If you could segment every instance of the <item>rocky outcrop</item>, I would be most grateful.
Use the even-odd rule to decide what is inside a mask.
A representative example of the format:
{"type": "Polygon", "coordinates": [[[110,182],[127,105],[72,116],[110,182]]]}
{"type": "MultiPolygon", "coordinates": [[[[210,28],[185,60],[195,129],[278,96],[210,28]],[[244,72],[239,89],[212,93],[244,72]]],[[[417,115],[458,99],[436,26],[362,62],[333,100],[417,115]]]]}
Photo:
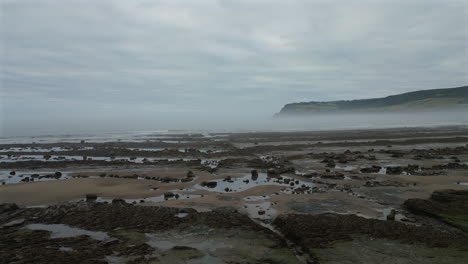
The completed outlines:
{"type": "Polygon", "coordinates": [[[404,202],[405,208],[415,214],[425,215],[437,218],[448,224],[452,225],[468,232],[468,190],[439,190],[441,191],[436,191],[431,195],[430,199],[409,199],[404,202]]]}
{"type": "Polygon", "coordinates": [[[406,224],[396,221],[388,221],[372,219],[368,219],[354,215],[338,215],[334,214],[306,215],[290,214],[292,215],[282,215],[276,218],[273,223],[287,238],[306,249],[329,247],[333,242],[341,240],[352,240],[352,235],[363,235],[374,238],[382,238],[398,240],[404,243],[412,243],[416,242],[425,244],[431,247],[445,247],[449,246],[462,247],[468,242],[468,236],[456,232],[450,233],[429,227],[422,227],[406,224]]]}

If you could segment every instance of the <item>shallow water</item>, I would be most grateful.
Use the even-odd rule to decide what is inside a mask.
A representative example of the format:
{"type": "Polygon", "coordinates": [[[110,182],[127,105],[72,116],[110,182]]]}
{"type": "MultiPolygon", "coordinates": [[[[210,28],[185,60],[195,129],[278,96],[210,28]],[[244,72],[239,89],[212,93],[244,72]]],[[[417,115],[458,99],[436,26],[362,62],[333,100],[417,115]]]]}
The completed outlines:
{"type": "MultiPolygon", "coordinates": [[[[187,199],[198,198],[202,197],[202,195],[184,194],[174,192],[172,193],[177,194],[180,196],[177,198],[173,197],[169,198],[165,198],[164,195],[157,196],[153,197],[149,197],[132,199],[122,199],[127,203],[131,204],[135,203],[156,202],[162,202],[170,200],[182,200],[187,199]]],[[[113,199],[107,198],[98,197],[96,201],[97,202],[104,202],[111,203],[113,199]]]]}
{"type": "Polygon", "coordinates": [[[30,175],[37,174],[40,176],[50,175],[54,175],[55,171],[16,171],[15,175],[10,175],[11,170],[0,170],[0,183],[10,184],[14,184],[23,183],[22,180],[28,177],[35,180],[32,182],[39,181],[44,181],[63,180],[70,179],[74,178],[68,175],[70,174],[66,172],[62,172],[61,171],[62,175],[59,179],[53,178],[49,178],[45,177],[40,179],[39,177],[33,178],[30,175]]]}
{"type": "MultiPolygon", "coordinates": [[[[75,150],[71,148],[53,147],[49,148],[31,147],[24,147],[26,148],[18,147],[14,147],[12,148],[8,148],[0,149],[0,153],[3,152],[59,152],[68,151],[75,150]]],[[[85,147],[76,149],[77,150],[91,150],[95,148],[93,147],[85,147]]]]}
{"type": "Polygon", "coordinates": [[[158,234],[146,233],[145,235],[149,240],[147,244],[155,248],[162,250],[167,250],[172,248],[175,246],[184,246],[199,249],[197,250],[208,252],[212,252],[220,248],[231,248],[232,246],[227,244],[222,241],[217,241],[217,239],[207,238],[208,232],[203,232],[199,233],[193,232],[195,233],[179,234],[158,234]]]}
{"type": "Polygon", "coordinates": [[[45,230],[51,232],[50,238],[65,238],[78,236],[83,235],[89,236],[93,239],[98,240],[106,240],[110,238],[105,232],[95,231],[90,231],[62,224],[30,224],[25,227],[33,230],[45,230]]]}
{"type": "Polygon", "coordinates": [[[278,179],[268,177],[266,173],[259,173],[257,180],[253,180],[250,174],[245,175],[244,177],[236,178],[231,178],[232,182],[224,181],[223,179],[213,180],[209,182],[216,182],[217,186],[214,188],[205,187],[200,185],[195,185],[194,188],[214,192],[220,192],[224,193],[233,192],[240,192],[259,186],[282,186],[286,187],[286,190],[292,191],[293,188],[302,187],[306,187],[313,188],[314,184],[312,183],[294,179],[289,177],[282,176],[282,179],[288,179],[292,182],[298,182],[298,184],[294,183],[294,186],[292,186],[283,182],[278,182],[278,179]],[[230,191],[225,191],[227,187],[230,191]]]}
{"type": "MultiPolygon", "coordinates": [[[[47,159],[42,155],[14,155],[9,157],[5,155],[0,155],[0,163],[3,162],[9,163],[23,161],[41,161],[46,162],[69,161],[77,161],[84,160],[84,156],[62,155],[51,155],[51,157],[47,159]]],[[[134,163],[154,162],[163,160],[174,161],[182,160],[183,161],[194,161],[198,159],[190,158],[166,158],[164,157],[160,158],[138,157],[114,157],[92,156],[86,156],[87,160],[110,161],[126,161],[134,163]]]]}

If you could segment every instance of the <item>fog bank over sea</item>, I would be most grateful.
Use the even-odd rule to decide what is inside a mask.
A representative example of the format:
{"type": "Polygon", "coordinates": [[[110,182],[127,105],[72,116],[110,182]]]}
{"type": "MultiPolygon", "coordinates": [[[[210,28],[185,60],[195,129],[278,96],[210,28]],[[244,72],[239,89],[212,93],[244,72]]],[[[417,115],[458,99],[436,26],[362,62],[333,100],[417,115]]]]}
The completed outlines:
{"type": "Polygon", "coordinates": [[[309,116],[276,118],[264,115],[255,115],[245,116],[209,114],[197,117],[186,117],[182,116],[169,118],[153,117],[126,119],[122,121],[117,118],[80,120],[81,119],[36,121],[32,120],[26,122],[18,121],[0,122],[0,137],[25,137],[49,135],[101,135],[161,133],[214,132],[257,132],[280,131],[307,131],[386,128],[405,127],[426,127],[460,125],[464,126],[468,125],[468,114],[464,112],[418,112],[416,113],[395,113],[387,114],[383,113],[347,114],[314,114],[309,116]]]}

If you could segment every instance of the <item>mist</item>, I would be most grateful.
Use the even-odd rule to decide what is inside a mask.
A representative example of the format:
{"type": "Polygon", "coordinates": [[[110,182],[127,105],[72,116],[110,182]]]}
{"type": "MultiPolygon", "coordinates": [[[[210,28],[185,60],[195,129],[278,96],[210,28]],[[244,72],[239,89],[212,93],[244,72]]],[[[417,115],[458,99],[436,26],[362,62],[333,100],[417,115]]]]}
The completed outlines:
{"type": "Polygon", "coordinates": [[[468,126],[468,115],[462,111],[448,111],[444,112],[438,111],[436,112],[420,112],[412,113],[404,112],[387,114],[383,113],[314,114],[306,117],[299,117],[289,116],[276,118],[270,115],[253,114],[249,115],[221,114],[207,114],[199,116],[188,116],[171,114],[167,116],[155,116],[151,117],[126,113],[121,113],[117,116],[108,117],[90,116],[85,116],[62,119],[51,118],[43,119],[19,119],[2,122],[2,137],[23,136],[58,135],[82,135],[89,134],[145,132],[150,133],[159,131],[202,132],[270,132],[337,130],[360,129],[370,129],[408,127],[461,126],[468,126]]]}

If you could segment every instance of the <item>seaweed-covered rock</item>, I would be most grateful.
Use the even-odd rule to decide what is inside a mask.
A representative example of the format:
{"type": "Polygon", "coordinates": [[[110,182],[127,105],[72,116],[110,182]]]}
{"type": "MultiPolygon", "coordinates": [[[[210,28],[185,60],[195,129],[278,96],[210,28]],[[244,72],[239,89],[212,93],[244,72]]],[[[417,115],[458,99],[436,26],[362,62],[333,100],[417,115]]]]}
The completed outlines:
{"type": "Polygon", "coordinates": [[[434,191],[430,198],[431,199],[409,199],[404,202],[404,207],[415,214],[428,215],[437,218],[448,224],[455,226],[463,230],[468,232],[468,190],[440,190],[438,191],[434,191]]]}

